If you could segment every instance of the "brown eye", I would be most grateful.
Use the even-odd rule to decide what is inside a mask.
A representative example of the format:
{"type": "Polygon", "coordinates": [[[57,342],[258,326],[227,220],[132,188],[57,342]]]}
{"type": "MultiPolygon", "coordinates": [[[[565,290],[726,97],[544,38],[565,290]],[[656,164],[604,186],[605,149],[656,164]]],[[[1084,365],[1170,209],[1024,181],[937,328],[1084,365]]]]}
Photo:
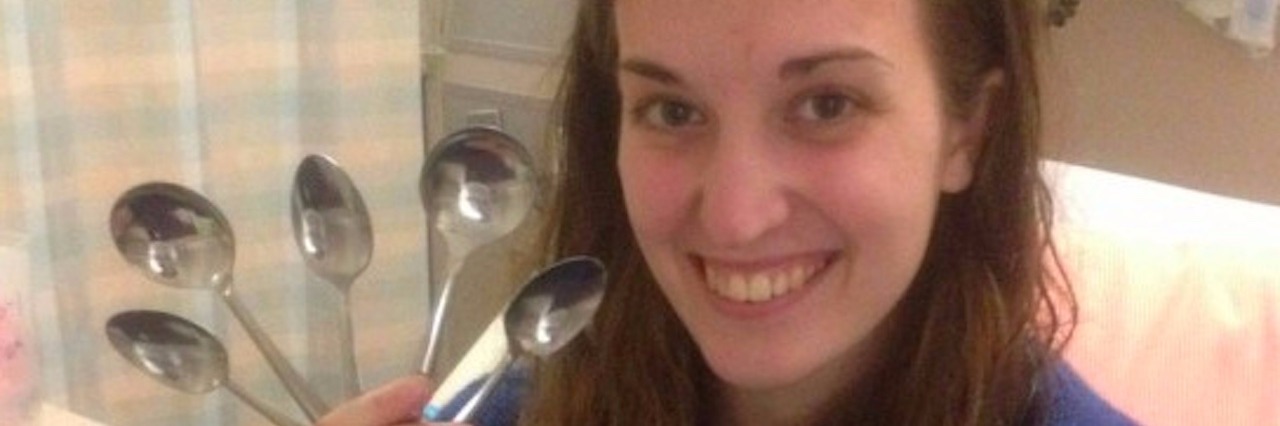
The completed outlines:
{"type": "Polygon", "coordinates": [[[649,125],[661,128],[676,128],[701,123],[704,119],[701,113],[695,108],[687,103],[671,100],[661,100],[652,103],[643,108],[642,113],[644,121],[649,125]]]}
{"type": "Polygon", "coordinates": [[[803,121],[827,121],[839,119],[850,113],[854,105],[853,100],[846,96],[841,94],[820,94],[805,99],[800,103],[796,114],[799,119],[803,121]]]}

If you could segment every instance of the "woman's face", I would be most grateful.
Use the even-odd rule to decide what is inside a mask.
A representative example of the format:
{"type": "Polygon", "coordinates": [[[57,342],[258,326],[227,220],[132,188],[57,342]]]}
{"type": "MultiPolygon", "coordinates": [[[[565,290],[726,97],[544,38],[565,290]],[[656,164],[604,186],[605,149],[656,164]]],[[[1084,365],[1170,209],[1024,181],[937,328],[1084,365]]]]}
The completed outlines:
{"type": "Polygon", "coordinates": [[[661,289],[693,336],[713,371],[734,390],[781,390],[852,374],[869,336],[904,293],[920,267],[940,193],[963,190],[968,184],[980,113],[964,120],[945,115],[916,0],[617,0],[616,5],[622,109],[618,162],[627,209],[638,243],[661,289]]]}

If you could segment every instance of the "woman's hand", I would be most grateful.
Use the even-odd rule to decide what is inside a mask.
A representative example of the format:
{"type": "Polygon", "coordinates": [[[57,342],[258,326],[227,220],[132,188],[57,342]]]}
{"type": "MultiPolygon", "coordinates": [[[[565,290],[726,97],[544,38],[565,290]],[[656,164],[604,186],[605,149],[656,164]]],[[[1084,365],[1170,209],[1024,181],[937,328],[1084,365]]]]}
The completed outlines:
{"type": "Polygon", "coordinates": [[[421,425],[420,418],[422,410],[434,391],[433,387],[425,376],[413,375],[398,379],[342,404],[318,421],[318,426],[380,426],[403,425],[421,425]]]}

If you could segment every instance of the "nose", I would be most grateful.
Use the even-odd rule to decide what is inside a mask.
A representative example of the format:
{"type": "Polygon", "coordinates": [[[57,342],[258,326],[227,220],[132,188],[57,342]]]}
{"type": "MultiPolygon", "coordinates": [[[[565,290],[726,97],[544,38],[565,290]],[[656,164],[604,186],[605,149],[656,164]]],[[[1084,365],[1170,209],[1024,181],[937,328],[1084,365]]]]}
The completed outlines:
{"type": "Polygon", "coordinates": [[[711,243],[725,247],[743,246],[760,239],[786,221],[790,211],[784,168],[774,156],[773,147],[758,131],[735,137],[720,137],[711,150],[702,175],[698,206],[699,220],[711,243]]]}

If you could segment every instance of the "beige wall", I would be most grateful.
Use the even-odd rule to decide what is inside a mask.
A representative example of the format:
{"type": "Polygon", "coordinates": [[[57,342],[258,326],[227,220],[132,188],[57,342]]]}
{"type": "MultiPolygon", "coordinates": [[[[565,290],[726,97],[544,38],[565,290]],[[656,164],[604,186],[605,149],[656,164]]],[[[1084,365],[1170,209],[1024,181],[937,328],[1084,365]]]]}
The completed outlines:
{"type": "Polygon", "coordinates": [[[1095,0],[1083,2],[1076,17],[1065,28],[1053,31],[1048,91],[1050,99],[1048,123],[1051,155],[1067,161],[1140,176],[1226,195],[1280,204],[1280,53],[1264,59],[1251,59],[1235,44],[1221,37],[1170,0],[1095,0]]]}

